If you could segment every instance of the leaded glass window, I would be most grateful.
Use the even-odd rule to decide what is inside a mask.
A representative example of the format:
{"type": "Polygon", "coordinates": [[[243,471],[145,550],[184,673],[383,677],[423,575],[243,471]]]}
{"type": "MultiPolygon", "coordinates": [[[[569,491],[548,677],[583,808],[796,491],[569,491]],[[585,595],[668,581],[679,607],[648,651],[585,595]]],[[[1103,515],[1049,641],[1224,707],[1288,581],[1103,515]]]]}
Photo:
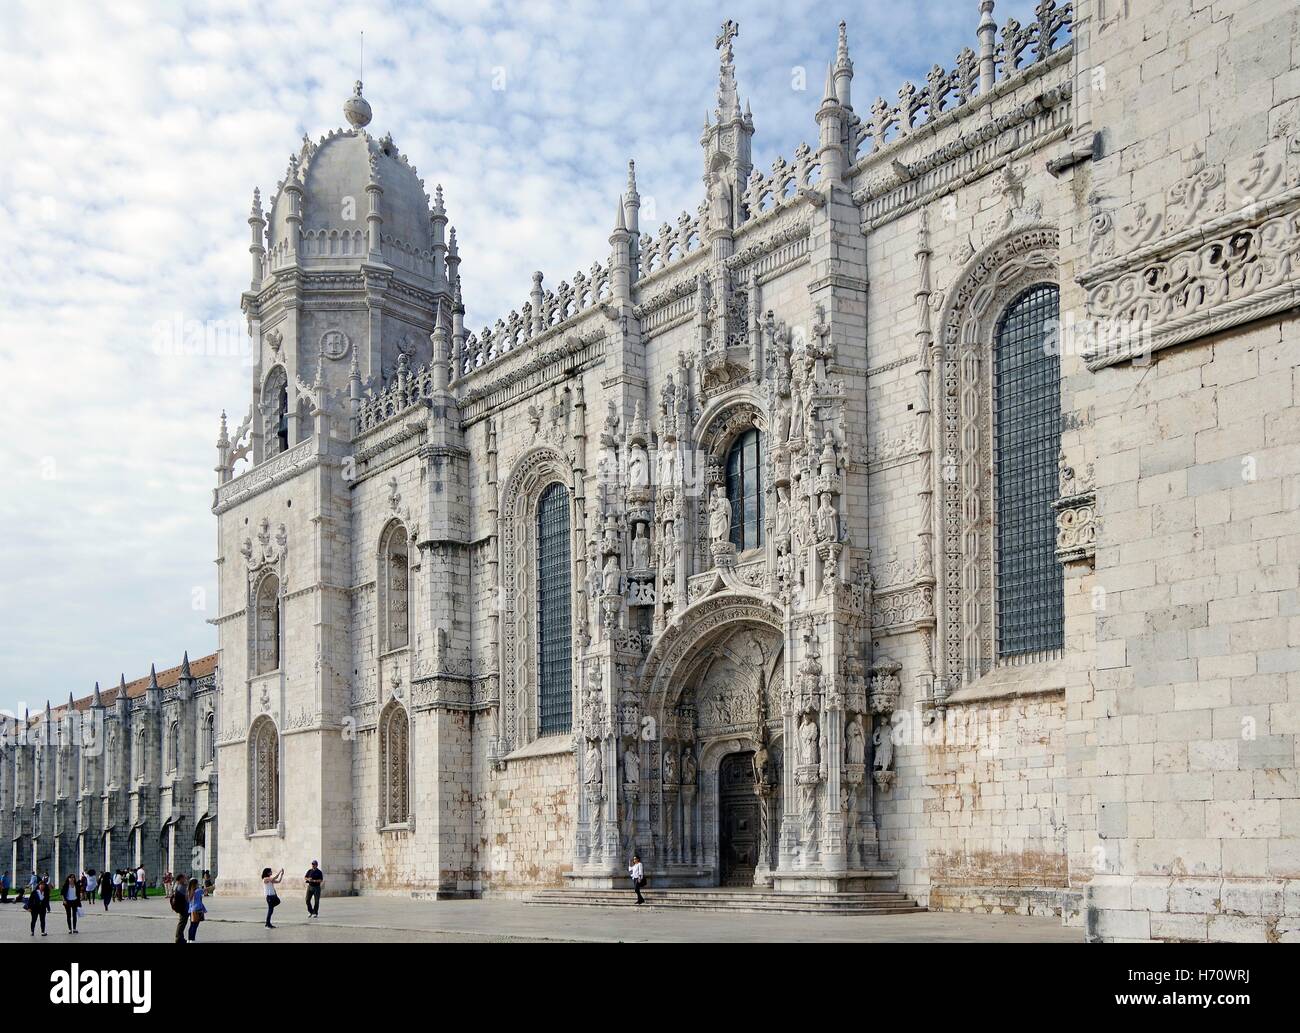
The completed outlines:
{"type": "Polygon", "coordinates": [[[1052,504],[1057,497],[1060,438],[1060,361],[1056,338],[1059,309],[1059,288],[1044,284],[1028,288],[1008,307],[996,327],[994,365],[994,409],[997,539],[997,636],[999,657],[1019,656],[1063,647],[1063,572],[1055,554],[1055,522],[1052,504]]]}
{"type": "Polygon", "coordinates": [[[763,501],[760,467],[760,438],[757,430],[749,430],[734,440],[727,454],[725,472],[727,497],[731,507],[730,540],[740,552],[762,546],[763,501]]]}
{"type": "Polygon", "coordinates": [[[409,719],[405,708],[393,702],[385,712],[380,731],[380,768],[383,780],[382,813],[382,823],[386,825],[406,823],[409,819],[408,761],[409,719]]]}
{"type": "Polygon", "coordinates": [[[537,574],[539,735],[567,732],[571,725],[571,579],[569,494],[562,484],[552,483],[540,496],[537,511],[537,574]]]}

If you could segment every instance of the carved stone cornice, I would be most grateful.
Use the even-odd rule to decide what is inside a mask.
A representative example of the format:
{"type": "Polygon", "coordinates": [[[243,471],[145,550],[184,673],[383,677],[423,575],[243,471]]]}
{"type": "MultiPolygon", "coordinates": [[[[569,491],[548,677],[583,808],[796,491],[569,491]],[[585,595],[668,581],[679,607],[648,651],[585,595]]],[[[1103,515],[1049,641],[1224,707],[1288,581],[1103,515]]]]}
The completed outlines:
{"type": "Polygon", "coordinates": [[[1265,200],[1254,202],[1146,244],[1093,267],[1077,278],[1087,292],[1087,313],[1094,338],[1083,352],[1088,367],[1093,370],[1147,356],[1158,350],[1266,316],[1300,306],[1300,184],[1265,200]]]}
{"type": "Polygon", "coordinates": [[[236,505],[289,480],[317,465],[318,460],[313,439],[307,439],[256,466],[215,489],[212,512],[218,516],[236,505]]]}

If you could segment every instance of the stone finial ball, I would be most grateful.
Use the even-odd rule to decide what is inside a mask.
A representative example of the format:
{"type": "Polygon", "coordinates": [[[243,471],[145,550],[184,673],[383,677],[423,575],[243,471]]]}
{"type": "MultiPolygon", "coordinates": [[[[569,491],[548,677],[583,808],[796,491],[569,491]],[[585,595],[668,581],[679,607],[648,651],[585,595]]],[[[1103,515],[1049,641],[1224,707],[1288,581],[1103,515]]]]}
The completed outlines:
{"type": "Polygon", "coordinates": [[[362,129],[370,123],[372,116],[372,108],[362,95],[362,81],[357,81],[354,91],[354,95],[345,102],[344,109],[345,118],[354,129],[362,129]]]}

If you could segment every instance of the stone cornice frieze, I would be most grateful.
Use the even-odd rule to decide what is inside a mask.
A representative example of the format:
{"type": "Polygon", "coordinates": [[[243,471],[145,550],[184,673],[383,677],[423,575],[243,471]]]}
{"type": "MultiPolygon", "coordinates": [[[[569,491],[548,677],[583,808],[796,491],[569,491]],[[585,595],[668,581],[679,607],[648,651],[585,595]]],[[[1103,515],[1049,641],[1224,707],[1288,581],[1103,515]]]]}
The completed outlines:
{"type": "Polygon", "coordinates": [[[318,465],[319,458],[314,451],[315,443],[310,437],[272,458],[261,463],[215,489],[212,513],[220,515],[234,506],[285,482],[318,465]]]}
{"type": "Polygon", "coordinates": [[[1300,306],[1300,185],[1295,185],[1268,199],[1257,201],[1171,234],[1092,267],[1076,279],[1087,291],[1088,332],[1093,336],[1082,351],[1090,370],[1148,356],[1155,351],[1250,321],[1300,306]]]}

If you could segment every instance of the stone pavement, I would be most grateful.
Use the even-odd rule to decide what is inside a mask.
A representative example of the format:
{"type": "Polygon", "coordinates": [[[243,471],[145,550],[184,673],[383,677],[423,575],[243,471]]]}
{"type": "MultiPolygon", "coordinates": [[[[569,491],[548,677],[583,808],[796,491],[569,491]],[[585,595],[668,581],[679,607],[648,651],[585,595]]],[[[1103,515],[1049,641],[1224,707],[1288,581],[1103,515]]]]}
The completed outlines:
{"type": "MultiPolygon", "coordinates": [[[[200,942],[557,942],[966,942],[1082,943],[1082,929],[1062,927],[1056,919],[929,912],[909,915],[834,916],[664,911],[628,908],[563,908],[527,905],[508,899],[429,902],[399,897],[348,897],[323,899],[320,919],[308,921],[301,900],[287,896],[276,915],[274,931],[263,928],[265,909],[259,898],[216,896],[209,899],[210,913],[199,933],[200,942]]],[[[107,914],[97,905],[82,921],[76,938],[67,933],[62,906],[56,904],[47,921],[49,936],[36,943],[169,941],[176,918],[160,898],[144,902],[115,904],[107,914]]],[[[0,942],[30,942],[28,913],[11,904],[0,908],[0,942]]]]}

